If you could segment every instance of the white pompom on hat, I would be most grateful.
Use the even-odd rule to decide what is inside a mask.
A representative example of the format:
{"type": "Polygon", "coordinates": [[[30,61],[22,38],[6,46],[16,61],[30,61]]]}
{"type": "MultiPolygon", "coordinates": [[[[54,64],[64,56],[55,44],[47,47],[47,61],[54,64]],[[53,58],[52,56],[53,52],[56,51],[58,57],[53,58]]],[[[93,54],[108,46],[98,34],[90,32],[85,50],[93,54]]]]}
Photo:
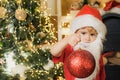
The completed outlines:
{"type": "Polygon", "coordinates": [[[102,22],[102,19],[100,14],[98,10],[95,8],[88,5],[84,5],[84,6],[78,13],[72,22],[71,21],[70,27],[71,33],[73,33],[78,29],[82,28],[86,26],[90,26],[94,28],[94,30],[95,28],[98,33],[98,36],[102,39],[104,40],[105,38],[106,32],[107,32],[105,24],[102,22]]]}

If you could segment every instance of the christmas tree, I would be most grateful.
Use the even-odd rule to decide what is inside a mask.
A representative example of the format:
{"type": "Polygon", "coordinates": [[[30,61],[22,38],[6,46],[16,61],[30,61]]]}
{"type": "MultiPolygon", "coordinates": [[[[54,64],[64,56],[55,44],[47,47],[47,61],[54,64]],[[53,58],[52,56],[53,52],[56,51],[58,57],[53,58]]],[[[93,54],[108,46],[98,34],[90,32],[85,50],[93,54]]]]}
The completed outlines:
{"type": "Polygon", "coordinates": [[[0,80],[56,80],[59,76],[63,77],[63,74],[62,63],[54,64],[51,59],[52,57],[49,50],[51,45],[57,40],[56,36],[53,34],[57,33],[55,31],[54,25],[50,20],[51,17],[47,11],[47,1],[45,0],[0,0],[0,80]]]}

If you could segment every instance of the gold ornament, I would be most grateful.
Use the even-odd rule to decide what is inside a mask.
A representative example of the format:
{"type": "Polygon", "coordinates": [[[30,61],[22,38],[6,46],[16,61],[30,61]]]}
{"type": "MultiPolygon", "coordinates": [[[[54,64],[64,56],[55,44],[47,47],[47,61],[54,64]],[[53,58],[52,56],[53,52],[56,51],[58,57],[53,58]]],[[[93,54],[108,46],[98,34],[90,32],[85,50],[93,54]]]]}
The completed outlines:
{"type": "Polygon", "coordinates": [[[17,9],[15,13],[15,17],[19,20],[25,21],[24,20],[26,19],[27,15],[26,11],[23,9],[17,9]]]}
{"type": "Polygon", "coordinates": [[[0,7],[0,18],[4,18],[6,13],[6,9],[4,7],[0,7]]]}
{"type": "Polygon", "coordinates": [[[46,35],[46,34],[42,32],[38,32],[36,35],[36,37],[41,38],[45,37],[46,35]]]}
{"type": "Polygon", "coordinates": [[[32,31],[36,31],[36,29],[32,23],[30,23],[29,26],[29,30],[32,31]]]}
{"type": "Polygon", "coordinates": [[[27,51],[32,50],[32,45],[33,47],[32,41],[28,40],[26,40],[22,43],[25,44],[25,50],[27,51]]]}
{"type": "Polygon", "coordinates": [[[48,2],[44,0],[42,1],[41,1],[39,9],[39,11],[43,11],[47,10],[48,4],[46,3],[48,2]]]}
{"type": "Polygon", "coordinates": [[[37,50],[35,46],[34,46],[32,41],[27,39],[24,41],[23,42],[24,46],[25,44],[24,50],[27,51],[32,51],[33,53],[37,52],[37,50]]]}

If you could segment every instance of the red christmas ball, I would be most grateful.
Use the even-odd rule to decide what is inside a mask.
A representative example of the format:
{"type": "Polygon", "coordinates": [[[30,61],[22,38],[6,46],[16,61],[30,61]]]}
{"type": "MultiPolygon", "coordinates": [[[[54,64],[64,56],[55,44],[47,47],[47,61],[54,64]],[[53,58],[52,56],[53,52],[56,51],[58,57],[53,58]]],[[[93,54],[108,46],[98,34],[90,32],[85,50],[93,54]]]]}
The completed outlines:
{"type": "Polygon", "coordinates": [[[69,56],[67,60],[67,66],[70,73],[74,76],[78,78],[84,78],[90,76],[93,72],[95,68],[95,60],[93,55],[89,52],[85,50],[77,50],[73,52],[69,55],[69,56]]]}

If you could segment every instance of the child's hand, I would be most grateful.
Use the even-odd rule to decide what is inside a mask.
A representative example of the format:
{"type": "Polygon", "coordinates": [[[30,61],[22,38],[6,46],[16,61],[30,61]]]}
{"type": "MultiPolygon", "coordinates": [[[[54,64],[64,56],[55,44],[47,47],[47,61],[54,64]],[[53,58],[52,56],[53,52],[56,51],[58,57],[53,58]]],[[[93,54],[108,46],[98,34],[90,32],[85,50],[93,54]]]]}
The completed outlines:
{"type": "Polygon", "coordinates": [[[80,35],[78,34],[72,34],[68,36],[68,42],[71,46],[75,46],[79,41],[80,43],[80,35]]]}

